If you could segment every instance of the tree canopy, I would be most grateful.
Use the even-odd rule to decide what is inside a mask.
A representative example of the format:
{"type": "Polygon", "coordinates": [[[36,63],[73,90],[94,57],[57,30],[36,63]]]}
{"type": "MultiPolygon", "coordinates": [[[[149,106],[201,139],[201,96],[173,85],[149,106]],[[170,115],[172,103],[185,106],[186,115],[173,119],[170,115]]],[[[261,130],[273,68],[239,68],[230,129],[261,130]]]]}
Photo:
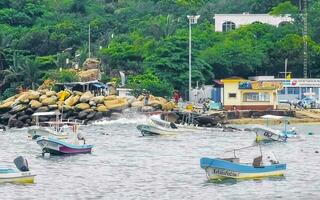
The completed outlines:
{"type": "MultiPolygon", "coordinates": [[[[66,58],[81,64],[88,55],[88,29],[90,24],[91,32],[91,49],[92,56],[101,58],[105,80],[117,76],[120,69],[130,76],[131,86],[141,87],[158,88],[161,94],[168,95],[172,89],[179,89],[183,95],[188,86],[188,20],[186,16],[192,14],[201,15],[198,24],[192,25],[192,84],[211,84],[213,79],[218,79],[236,75],[245,77],[253,75],[277,75],[283,68],[285,59],[288,58],[288,70],[292,71],[294,77],[303,77],[303,41],[302,32],[303,26],[299,0],[167,0],[11,0],[1,0],[0,5],[0,95],[20,85],[31,88],[41,82],[48,72],[54,72],[53,77],[64,77],[68,80],[74,76],[64,71],[70,66],[65,62],[66,58]],[[293,23],[277,27],[265,24],[255,24],[247,25],[233,31],[223,33],[214,31],[214,14],[225,13],[269,13],[273,15],[291,14],[294,19],[293,23]],[[168,84],[169,91],[161,88],[161,84],[168,84]],[[62,68],[63,75],[56,74],[62,68]],[[145,81],[141,79],[151,79],[154,81],[145,81]]],[[[309,1],[308,10],[308,68],[314,77],[320,77],[320,1],[309,1]]]]}

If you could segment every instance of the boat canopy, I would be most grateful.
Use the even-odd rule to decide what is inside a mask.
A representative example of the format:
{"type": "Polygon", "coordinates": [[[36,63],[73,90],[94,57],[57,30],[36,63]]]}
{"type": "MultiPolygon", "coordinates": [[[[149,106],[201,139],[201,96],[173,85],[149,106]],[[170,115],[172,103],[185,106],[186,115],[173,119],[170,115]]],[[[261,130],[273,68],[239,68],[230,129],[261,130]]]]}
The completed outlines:
{"type": "Polygon", "coordinates": [[[261,118],[268,119],[283,119],[284,117],[283,116],[271,115],[265,115],[261,116],[261,118]]]}
{"type": "Polygon", "coordinates": [[[31,116],[47,116],[54,115],[58,115],[61,113],[57,112],[39,112],[35,113],[31,116]]]}

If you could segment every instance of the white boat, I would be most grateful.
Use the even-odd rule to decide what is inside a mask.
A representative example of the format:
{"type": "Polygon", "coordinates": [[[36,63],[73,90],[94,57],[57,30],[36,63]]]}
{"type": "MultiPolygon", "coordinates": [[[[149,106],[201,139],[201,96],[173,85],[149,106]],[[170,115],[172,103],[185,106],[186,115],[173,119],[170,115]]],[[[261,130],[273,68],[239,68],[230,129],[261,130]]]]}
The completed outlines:
{"type": "Polygon", "coordinates": [[[17,169],[5,168],[0,168],[0,183],[32,183],[34,182],[34,178],[36,175],[29,171],[29,169],[27,160],[20,156],[14,160],[14,164],[16,165],[17,169]]]}
{"type": "Polygon", "coordinates": [[[76,130],[73,130],[74,125],[78,125],[82,124],[75,121],[64,121],[60,120],[59,115],[61,114],[58,112],[40,112],[38,113],[34,113],[33,116],[35,117],[36,125],[33,127],[29,128],[28,133],[32,139],[35,139],[41,136],[49,136],[54,137],[58,139],[67,139],[71,131],[73,132],[76,130]],[[56,116],[56,121],[52,121],[44,122],[40,125],[39,118],[41,116],[54,116],[52,115],[56,116]],[[72,126],[72,130],[67,130],[71,128],[72,126]]]}
{"type": "Polygon", "coordinates": [[[179,128],[177,129],[182,129],[186,131],[190,131],[194,132],[199,131],[203,132],[204,131],[210,132],[217,131],[224,131],[225,129],[225,127],[201,127],[196,125],[185,123],[181,124],[169,122],[165,120],[162,120],[160,115],[155,115],[150,117],[150,121],[154,124],[156,124],[160,126],[167,127],[171,127],[171,126],[179,128]]]}
{"type": "Polygon", "coordinates": [[[293,127],[289,129],[287,126],[287,122],[285,119],[285,117],[272,115],[266,115],[262,116],[262,118],[267,120],[267,125],[265,126],[256,126],[252,129],[256,134],[256,140],[257,142],[262,141],[275,141],[286,142],[288,138],[297,138],[299,137],[296,132],[294,127],[293,127]],[[282,120],[284,125],[284,127],[282,130],[271,128],[269,126],[269,120],[282,120]]]}

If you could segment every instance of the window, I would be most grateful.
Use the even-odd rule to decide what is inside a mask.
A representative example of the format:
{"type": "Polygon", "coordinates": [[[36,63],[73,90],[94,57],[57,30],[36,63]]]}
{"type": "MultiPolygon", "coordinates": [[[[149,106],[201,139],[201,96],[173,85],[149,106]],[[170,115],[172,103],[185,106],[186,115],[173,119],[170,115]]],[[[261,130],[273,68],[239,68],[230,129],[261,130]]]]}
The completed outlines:
{"type": "Polygon", "coordinates": [[[246,102],[268,102],[270,101],[270,97],[269,93],[261,93],[254,92],[250,93],[244,93],[243,96],[243,101],[246,102]]]}
{"type": "Polygon", "coordinates": [[[285,94],[286,88],[282,88],[284,89],[278,91],[278,94],[282,94],[281,95],[285,94]]]}
{"type": "Polygon", "coordinates": [[[236,98],[236,93],[229,93],[228,96],[229,94],[229,98],[236,98]]]}
{"type": "Polygon", "coordinates": [[[290,87],[286,88],[288,89],[288,94],[299,94],[299,88],[295,87],[290,87]]]}
{"type": "Polygon", "coordinates": [[[228,22],[224,22],[222,25],[222,31],[224,32],[228,32],[235,29],[235,23],[230,21],[226,21],[228,22]]]}

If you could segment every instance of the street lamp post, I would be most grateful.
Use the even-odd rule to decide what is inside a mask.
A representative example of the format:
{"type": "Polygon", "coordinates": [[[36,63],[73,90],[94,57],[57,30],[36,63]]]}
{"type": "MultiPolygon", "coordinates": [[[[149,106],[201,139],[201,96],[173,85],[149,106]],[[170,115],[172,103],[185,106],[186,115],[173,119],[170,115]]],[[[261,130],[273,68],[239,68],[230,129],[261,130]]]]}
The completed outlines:
{"type": "Polygon", "coordinates": [[[192,74],[191,73],[191,57],[192,49],[191,51],[192,46],[191,41],[191,35],[192,37],[191,30],[192,24],[197,24],[197,21],[200,16],[201,15],[188,15],[187,17],[189,20],[189,101],[191,101],[191,96],[192,96],[191,92],[192,88],[191,81],[192,74]]]}

